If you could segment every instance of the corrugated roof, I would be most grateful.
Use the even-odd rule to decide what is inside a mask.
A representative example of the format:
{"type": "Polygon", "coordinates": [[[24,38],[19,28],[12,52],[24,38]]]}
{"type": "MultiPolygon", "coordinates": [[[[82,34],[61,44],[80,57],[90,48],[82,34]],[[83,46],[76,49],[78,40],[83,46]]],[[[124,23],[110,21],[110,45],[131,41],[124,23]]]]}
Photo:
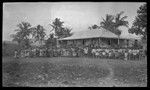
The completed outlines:
{"type": "Polygon", "coordinates": [[[101,37],[108,38],[118,38],[118,36],[111,32],[105,29],[102,28],[100,29],[88,30],[84,31],[76,32],[71,36],[66,38],[60,39],[58,40],[67,40],[80,39],[93,38],[101,37]]]}

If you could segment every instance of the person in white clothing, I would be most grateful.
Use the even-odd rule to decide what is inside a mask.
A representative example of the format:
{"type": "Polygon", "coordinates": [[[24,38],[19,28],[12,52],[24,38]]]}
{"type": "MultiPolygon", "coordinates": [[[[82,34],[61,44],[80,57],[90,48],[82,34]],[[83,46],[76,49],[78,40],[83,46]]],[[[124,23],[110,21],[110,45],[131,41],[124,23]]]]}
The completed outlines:
{"type": "Polygon", "coordinates": [[[125,51],[124,56],[126,57],[123,59],[127,61],[128,59],[128,53],[129,52],[125,51]]]}
{"type": "Polygon", "coordinates": [[[15,53],[14,57],[17,58],[17,51],[15,51],[15,53]]]}

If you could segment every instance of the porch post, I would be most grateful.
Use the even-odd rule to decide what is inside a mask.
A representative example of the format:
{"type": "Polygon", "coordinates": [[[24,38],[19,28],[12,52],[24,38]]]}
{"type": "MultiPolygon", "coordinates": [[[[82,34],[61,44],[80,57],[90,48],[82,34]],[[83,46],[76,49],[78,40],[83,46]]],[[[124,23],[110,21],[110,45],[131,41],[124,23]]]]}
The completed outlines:
{"type": "Polygon", "coordinates": [[[111,44],[111,37],[110,39],[110,46],[111,44]]]}
{"type": "Polygon", "coordinates": [[[98,43],[99,45],[100,47],[100,37],[98,43]]]}
{"type": "Polygon", "coordinates": [[[73,46],[74,44],[74,40],[72,40],[73,42],[73,46]]]}
{"type": "Polygon", "coordinates": [[[129,40],[127,38],[127,48],[129,45],[129,40]]]}
{"type": "Polygon", "coordinates": [[[83,40],[83,47],[84,45],[84,38],[83,40]]]}
{"type": "Polygon", "coordinates": [[[118,46],[119,44],[119,36],[118,38],[118,46]]]}

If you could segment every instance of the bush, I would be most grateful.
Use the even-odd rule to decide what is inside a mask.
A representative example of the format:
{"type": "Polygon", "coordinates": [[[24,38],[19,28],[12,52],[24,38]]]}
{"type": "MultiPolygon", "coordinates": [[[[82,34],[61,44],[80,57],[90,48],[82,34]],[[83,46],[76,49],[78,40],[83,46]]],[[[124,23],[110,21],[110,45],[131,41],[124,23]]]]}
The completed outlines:
{"type": "Polygon", "coordinates": [[[18,46],[19,45],[10,44],[6,44],[2,46],[3,48],[3,52],[2,50],[3,56],[14,56],[14,51],[19,49],[18,46]]]}

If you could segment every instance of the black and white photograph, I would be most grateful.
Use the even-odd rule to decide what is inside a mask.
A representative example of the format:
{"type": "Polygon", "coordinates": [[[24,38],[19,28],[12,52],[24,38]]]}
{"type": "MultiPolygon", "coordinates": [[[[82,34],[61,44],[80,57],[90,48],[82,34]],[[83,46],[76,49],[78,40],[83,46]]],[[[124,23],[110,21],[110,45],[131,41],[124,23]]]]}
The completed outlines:
{"type": "Polygon", "coordinates": [[[147,2],[3,2],[2,21],[2,86],[5,87],[147,87],[147,2]]]}

